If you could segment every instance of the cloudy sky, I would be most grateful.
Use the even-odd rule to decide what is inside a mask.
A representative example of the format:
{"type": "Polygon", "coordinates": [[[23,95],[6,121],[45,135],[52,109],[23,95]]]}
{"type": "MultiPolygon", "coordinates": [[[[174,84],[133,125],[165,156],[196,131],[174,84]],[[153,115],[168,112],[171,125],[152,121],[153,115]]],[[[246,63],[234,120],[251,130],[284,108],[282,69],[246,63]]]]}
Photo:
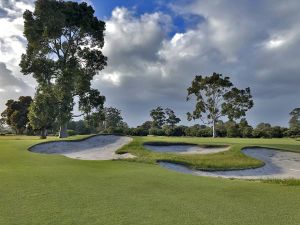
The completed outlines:
{"type": "MultiPolygon", "coordinates": [[[[230,76],[233,82],[240,88],[250,87],[255,101],[255,107],[246,115],[249,121],[253,126],[260,122],[269,122],[275,125],[287,125],[288,113],[294,108],[300,106],[300,0],[294,0],[163,0],[117,0],[101,1],[86,1],[94,7],[98,18],[106,21],[106,32],[104,53],[108,58],[108,66],[95,79],[93,86],[99,89],[107,98],[106,106],[114,106],[122,110],[124,118],[131,126],[135,126],[149,119],[149,110],[159,105],[163,107],[171,107],[181,118],[183,124],[187,124],[185,113],[192,109],[192,105],[186,102],[186,90],[195,75],[208,75],[215,72],[230,76]]],[[[18,66],[21,54],[25,51],[26,41],[22,35],[23,29],[23,23],[22,14],[25,9],[33,10],[33,0],[0,0],[0,111],[3,111],[6,100],[10,98],[16,99],[19,95],[30,95],[34,93],[35,82],[31,77],[22,75],[18,66]]]]}

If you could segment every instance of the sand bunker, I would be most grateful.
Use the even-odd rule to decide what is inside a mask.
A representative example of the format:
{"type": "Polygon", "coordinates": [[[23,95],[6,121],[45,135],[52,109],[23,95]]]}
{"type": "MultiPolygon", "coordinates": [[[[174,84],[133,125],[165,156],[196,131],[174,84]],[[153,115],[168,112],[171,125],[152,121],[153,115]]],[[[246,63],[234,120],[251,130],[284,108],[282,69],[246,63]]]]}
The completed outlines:
{"type": "Polygon", "coordinates": [[[124,136],[108,135],[99,135],[80,141],[61,141],[44,143],[36,145],[30,148],[30,151],[39,153],[54,154],[60,154],[72,158],[86,160],[106,160],[128,158],[134,158],[135,156],[129,153],[123,154],[116,154],[115,151],[125,145],[132,141],[132,138],[124,136]]]}
{"type": "Polygon", "coordinates": [[[161,162],[159,164],[164,167],[173,170],[180,172],[201,176],[218,177],[228,178],[251,179],[284,179],[291,178],[300,179],[300,154],[298,153],[288,152],[276,150],[272,150],[264,148],[249,148],[243,150],[243,153],[249,156],[260,160],[265,162],[265,166],[260,168],[252,169],[241,170],[223,171],[218,171],[210,172],[190,169],[184,166],[176,164],[161,162]]]}
{"type": "Polygon", "coordinates": [[[225,151],[229,149],[229,146],[205,146],[182,144],[158,145],[160,144],[146,144],[143,146],[148,149],[156,152],[169,153],[189,154],[211,154],[225,151]]]}

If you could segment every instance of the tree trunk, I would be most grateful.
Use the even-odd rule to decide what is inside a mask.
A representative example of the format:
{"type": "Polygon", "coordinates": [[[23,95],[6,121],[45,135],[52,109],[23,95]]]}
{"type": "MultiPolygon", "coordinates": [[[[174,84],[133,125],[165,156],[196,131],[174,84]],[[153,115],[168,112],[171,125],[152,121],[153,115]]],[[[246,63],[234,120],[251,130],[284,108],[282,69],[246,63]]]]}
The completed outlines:
{"type": "Polygon", "coordinates": [[[216,136],[215,123],[215,121],[213,121],[213,127],[212,125],[213,133],[213,138],[217,137],[216,136]]]}
{"type": "Polygon", "coordinates": [[[59,138],[64,138],[68,137],[67,130],[67,124],[66,123],[60,126],[59,134],[59,138]]]}
{"type": "Polygon", "coordinates": [[[47,128],[46,130],[45,128],[41,130],[40,138],[42,139],[46,139],[47,137],[47,128]]]}

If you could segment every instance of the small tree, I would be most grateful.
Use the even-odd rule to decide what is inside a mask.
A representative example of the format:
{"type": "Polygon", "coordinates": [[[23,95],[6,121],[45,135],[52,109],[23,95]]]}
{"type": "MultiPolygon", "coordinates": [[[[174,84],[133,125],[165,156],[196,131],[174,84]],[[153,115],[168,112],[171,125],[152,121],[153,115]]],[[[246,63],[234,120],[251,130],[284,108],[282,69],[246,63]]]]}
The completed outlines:
{"type": "Polygon", "coordinates": [[[170,129],[174,129],[175,125],[181,121],[181,119],[177,117],[176,116],[173,110],[169,108],[166,108],[165,110],[165,114],[168,116],[165,121],[167,125],[168,125],[172,128],[170,129]]]}
{"type": "Polygon", "coordinates": [[[297,127],[299,127],[300,129],[300,108],[296,108],[294,109],[290,112],[290,114],[291,117],[289,121],[290,128],[297,127]]]}
{"type": "Polygon", "coordinates": [[[104,108],[104,115],[105,119],[104,121],[105,125],[105,129],[120,128],[122,128],[124,124],[123,119],[121,115],[121,110],[118,109],[113,107],[107,107],[109,108],[104,108]]]}
{"type": "Polygon", "coordinates": [[[1,115],[5,120],[6,124],[10,126],[16,133],[17,134],[23,134],[23,133],[26,128],[28,121],[29,123],[28,116],[29,107],[33,99],[29,96],[20,96],[17,102],[11,99],[7,101],[6,106],[7,108],[3,111],[1,115]]]}
{"type": "Polygon", "coordinates": [[[166,119],[165,114],[165,113],[162,107],[161,108],[160,106],[150,111],[150,116],[152,117],[153,123],[152,121],[153,128],[156,128],[161,129],[164,124],[166,119]]]}
{"type": "Polygon", "coordinates": [[[253,130],[252,126],[250,126],[245,118],[242,118],[240,121],[239,126],[240,132],[242,137],[244,138],[248,138],[252,137],[252,134],[253,130]]]}
{"type": "Polygon", "coordinates": [[[5,123],[6,125],[5,118],[0,118],[0,132],[3,132],[4,131],[5,123]]]}
{"type": "Polygon", "coordinates": [[[40,137],[43,139],[47,137],[47,129],[51,128],[53,125],[57,116],[56,103],[57,102],[54,96],[55,96],[52,87],[48,87],[43,90],[42,89],[38,89],[36,93],[33,101],[29,109],[29,113],[28,116],[31,126],[36,130],[41,130],[40,137]]]}
{"type": "Polygon", "coordinates": [[[196,103],[194,111],[191,113],[187,113],[188,120],[197,119],[201,119],[204,123],[212,125],[213,131],[213,137],[217,136],[216,135],[215,124],[221,117],[227,116],[230,120],[237,119],[245,115],[246,111],[253,107],[253,102],[252,97],[250,93],[250,88],[246,88],[245,90],[236,89],[230,81],[230,77],[224,77],[220,74],[214,73],[210,76],[196,76],[191,85],[188,89],[188,93],[187,100],[190,100],[193,95],[196,99],[196,103]]]}

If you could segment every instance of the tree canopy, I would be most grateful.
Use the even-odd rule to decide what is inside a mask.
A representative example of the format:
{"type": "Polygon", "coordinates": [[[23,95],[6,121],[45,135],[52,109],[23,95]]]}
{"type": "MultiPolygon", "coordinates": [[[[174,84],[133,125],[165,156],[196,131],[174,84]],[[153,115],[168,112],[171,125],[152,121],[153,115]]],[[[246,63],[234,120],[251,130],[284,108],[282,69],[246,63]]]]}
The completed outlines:
{"type": "Polygon", "coordinates": [[[35,130],[40,130],[41,132],[41,138],[46,138],[47,134],[47,129],[51,128],[56,120],[57,114],[56,108],[54,106],[56,103],[56,99],[52,88],[47,87],[42,90],[37,90],[33,101],[30,106],[29,111],[28,117],[31,125],[35,130]]]}
{"type": "Polygon", "coordinates": [[[195,110],[191,113],[187,113],[188,120],[197,119],[201,119],[204,123],[212,125],[213,129],[213,137],[216,137],[215,124],[219,118],[226,116],[231,120],[241,118],[239,117],[245,116],[246,111],[253,107],[253,102],[252,97],[250,92],[250,88],[243,89],[239,89],[234,86],[229,77],[225,77],[221,74],[214,73],[210,76],[201,76],[203,75],[196,76],[191,85],[187,90],[188,92],[187,100],[190,100],[194,96],[196,100],[195,110]]]}
{"type": "Polygon", "coordinates": [[[174,111],[172,109],[168,108],[165,109],[165,115],[166,113],[167,117],[165,121],[167,125],[171,127],[173,130],[175,126],[175,125],[179,123],[182,120],[176,116],[174,111]]]}
{"type": "Polygon", "coordinates": [[[79,99],[79,110],[86,115],[90,114],[93,110],[97,111],[102,109],[105,98],[101,96],[99,91],[91,88],[91,81],[96,74],[106,66],[107,59],[102,53],[101,49],[104,44],[104,39],[105,23],[94,16],[94,10],[84,2],[80,3],[68,1],[42,0],[35,1],[35,8],[34,12],[27,10],[24,13],[24,34],[28,42],[26,52],[22,57],[20,64],[24,76],[31,73],[38,83],[38,91],[50,86],[54,89],[56,102],[55,107],[57,111],[57,119],[61,127],[60,137],[66,136],[66,124],[72,117],[75,96],[79,99]]]}
{"type": "Polygon", "coordinates": [[[150,115],[153,121],[152,122],[152,126],[155,128],[160,128],[164,125],[166,117],[165,118],[165,113],[162,107],[158,106],[157,108],[153,109],[150,111],[150,115]]]}
{"type": "Polygon", "coordinates": [[[11,99],[7,101],[6,105],[6,109],[2,112],[1,116],[5,119],[6,124],[12,127],[12,128],[16,133],[17,134],[23,134],[24,131],[29,121],[28,118],[29,107],[33,99],[29,96],[20,96],[18,100],[16,101],[11,99]]]}

